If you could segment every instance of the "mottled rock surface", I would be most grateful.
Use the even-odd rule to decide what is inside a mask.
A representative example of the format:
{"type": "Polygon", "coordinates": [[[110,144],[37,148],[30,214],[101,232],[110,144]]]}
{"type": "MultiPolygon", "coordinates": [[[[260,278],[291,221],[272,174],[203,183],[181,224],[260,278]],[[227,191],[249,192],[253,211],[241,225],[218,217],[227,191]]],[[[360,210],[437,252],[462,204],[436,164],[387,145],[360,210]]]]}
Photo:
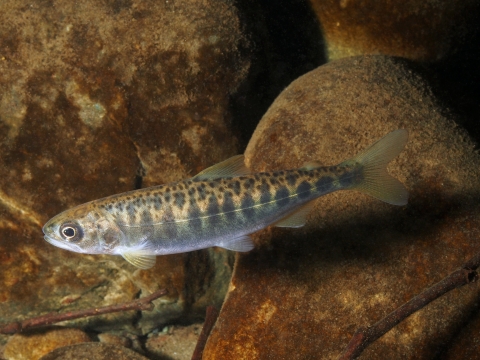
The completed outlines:
{"type": "MultiPolygon", "coordinates": [[[[408,129],[410,138],[405,150],[389,167],[390,173],[404,183],[411,193],[408,207],[394,207],[356,192],[337,192],[318,199],[304,229],[269,228],[254,235],[258,247],[250,253],[238,255],[233,279],[219,318],[205,348],[204,359],[301,359],[310,358],[333,359],[339,356],[358,327],[372,324],[457,268],[479,250],[479,174],[480,158],[471,141],[437,102],[422,78],[404,61],[382,56],[366,56],[343,59],[322,66],[293,82],[276,100],[262,119],[246,150],[247,163],[254,171],[297,168],[311,160],[326,165],[336,164],[358,153],[390,131],[400,128],[408,129]]],[[[480,287],[473,285],[453,291],[404,321],[362,353],[362,359],[430,359],[441,352],[476,311],[480,287]]],[[[477,346],[476,341],[469,344],[463,342],[465,354],[474,352],[466,349],[477,346]]],[[[454,354],[451,359],[462,359],[454,354]]]]}
{"type": "Polygon", "coordinates": [[[79,255],[53,247],[44,241],[41,231],[43,223],[60,211],[86,201],[148,185],[158,184],[190,176],[207,166],[238,153],[238,141],[230,123],[229,99],[248,72],[249,60],[244,50],[247,43],[241,31],[236,9],[230,2],[192,1],[145,2],[140,0],[96,2],[47,1],[35,2],[6,0],[0,3],[0,141],[0,258],[2,265],[0,276],[0,318],[5,322],[53,311],[62,311],[124,302],[166,287],[170,295],[156,301],[157,308],[144,318],[135,311],[79,320],[75,324],[99,330],[126,330],[143,333],[175,318],[195,316],[197,310],[203,314],[202,304],[220,304],[229,276],[231,262],[226,252],[213,250],[192,254],[161,257],[155,268],[147,272],[137,270],[118,257],[79,255]]]}
{"type": "Polygon", "coordinates": [[[58,348],[75,344],[89,342],[93,340],[84,332],[78,329],[57,327],[51,327],[53,328],[44,329],[20,334],[16,334],[10,338],[5,347],[3,357],[8,360],[36,360],[55,349],[58,348]]]}
{"type": "Polygon", "coordinates": [[[458,1],[431,1],[427,2],[420,0],[397,1],[393,0],[340,0],[309,0],[320,21],[326,43],[328,57],[332,60],[349,56],[369,54],[380,54],[405,57],[413,60],[428,61],[437,60],[452,54],[477,22],[479,11],[479,4],[476,0],[458,1]]]}
{"type": "Polygon", "coordinates": [[[161,333],[151,334],[147,340],[145,346],[148,356],[154,359],[161,359],[190,360],[192,357],[202,327],[201,324],[194,324],[189,326],[180,326],[168,327],[168,330],[161,333]]]}
{"type": "Polygon", "coordinates": [[[132,350],[116,345],[97,343],[86,343],[63,347],[55,350],[41,358],[41,360],[73,360],[84,359],[107,360],[115,359],[116,360],[147,360],[148,358],[139,354],[132,350]]]}
{"type": "Polygon", "coordinates": [[[97,336],[99,341],[103,343],[108,344],[117,345],[129,348],[132,347],[132,340],[127,337],[111,333],[105,332],[107,333],[101,333],[97,336]]]}

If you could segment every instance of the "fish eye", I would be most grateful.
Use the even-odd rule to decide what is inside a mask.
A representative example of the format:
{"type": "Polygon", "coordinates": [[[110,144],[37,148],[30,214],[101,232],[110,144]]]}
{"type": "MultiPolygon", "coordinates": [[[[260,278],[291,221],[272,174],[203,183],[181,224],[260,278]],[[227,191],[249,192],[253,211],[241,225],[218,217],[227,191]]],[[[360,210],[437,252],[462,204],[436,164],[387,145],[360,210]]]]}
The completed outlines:
{"type": "Polygon", "coordinates": [[[68,241],[73,241],[75,242],[81,240],[83,236],[83,232],[80,227],[76,224],[70,223],[65,223],[60,227],[59,231],[62,238],[68,241]]]}

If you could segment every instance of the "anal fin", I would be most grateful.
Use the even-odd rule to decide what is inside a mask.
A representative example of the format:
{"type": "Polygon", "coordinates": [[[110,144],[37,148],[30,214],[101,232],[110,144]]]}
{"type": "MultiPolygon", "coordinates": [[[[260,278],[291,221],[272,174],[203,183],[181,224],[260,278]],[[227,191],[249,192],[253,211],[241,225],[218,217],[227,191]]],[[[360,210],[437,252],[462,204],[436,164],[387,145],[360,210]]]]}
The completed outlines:
{"type": "Polygon", "coordinates": [[[247,252],[253,249],[254,248],[254,244],[250,236],[248,235],[242,235],[217,245],[219,247],[221,247],[230,250],[240,252],[247,252]]]}
{"type": "Polygon", "coordinates": [[[154,266],[156,261],[156,255],[146,254],[142,252],[137,252],[131,251],[133,252],[126,252],[121,254],[123,258],[131,264],[141,269],[145,270],[150,268],[154,266]]]}
{"type": "Polygon", "coordinates": [[[316,201],[310,201],[286,216],[277,222],[272,225],[278,227],[283,227],[298,228],[304,226],[306,222],[306,218],[313,208],[316,201]]]}

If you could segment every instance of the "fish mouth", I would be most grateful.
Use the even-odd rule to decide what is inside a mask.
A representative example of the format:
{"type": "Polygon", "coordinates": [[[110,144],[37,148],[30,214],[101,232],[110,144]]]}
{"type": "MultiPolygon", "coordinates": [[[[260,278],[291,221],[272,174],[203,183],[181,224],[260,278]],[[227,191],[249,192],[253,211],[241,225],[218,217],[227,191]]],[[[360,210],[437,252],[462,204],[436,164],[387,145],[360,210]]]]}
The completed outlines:
{"type": "Polygon", "coordinates": [[[44,239],[48,241],[47,239],[48,235],[46,234],[54,234],[54,229],[52,227],[52,222],[51,220],[44,224],[42,231],[45,234],[44,239]]]}
{"type": "Polygon", "coordinates": [[[73,244],[67,243],[63,241],[60,241],[48,236],[49,235],[44,235],[44,240],[53,245],[62,249],[79,253],[83,253],[84,251],[79,247],[73,244]]]}

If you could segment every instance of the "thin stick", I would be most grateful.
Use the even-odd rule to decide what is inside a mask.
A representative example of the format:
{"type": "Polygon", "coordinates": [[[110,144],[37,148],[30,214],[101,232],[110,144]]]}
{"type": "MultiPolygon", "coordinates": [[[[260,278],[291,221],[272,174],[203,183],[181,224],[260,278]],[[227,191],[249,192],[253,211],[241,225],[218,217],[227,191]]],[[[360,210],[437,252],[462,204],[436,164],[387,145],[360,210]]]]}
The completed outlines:
{"type": "Polygon", "coordinates": [[[109,313],[133,310],[144,310],[151,311],[154,307],[153,301],[169,292],[165,289],[157,291],[150,295],[133,301],[120,304],[107,306],[99,308],[94,308],[62,313],[52,313],[20,321],[10,323],[0,327],[0,334],[11,334],[23,331],[27,329],[42,326],[53,324],[58,322],[91,316],[95,316],[109,313]]]}
{"type": "Polygon", "coordinates": [[[205,347],[208,337],[215,324],[219,314],[219,312],[216,308],[212,306],[208,306],[206,310],[206,315],[205,322],[199,337],[193,354],[191,360],[201,360],[203,355],[203,351],[205,347]]]}
{"type": "Polygon", "coordinates": [[[461,267],[460,269],[455,271],[439,282],[435,284],[389,314],[381,320],[369,327],[361,327],[356,331],[339,360],[348,360],[357,358],[362,352],[367,347],[399,323],[415,312],[421,309],[428,304],[446,293],[454,289],[478,280],[478,274],[476,270],[480,265],[480,253],[478,253],[461,267]]]}

